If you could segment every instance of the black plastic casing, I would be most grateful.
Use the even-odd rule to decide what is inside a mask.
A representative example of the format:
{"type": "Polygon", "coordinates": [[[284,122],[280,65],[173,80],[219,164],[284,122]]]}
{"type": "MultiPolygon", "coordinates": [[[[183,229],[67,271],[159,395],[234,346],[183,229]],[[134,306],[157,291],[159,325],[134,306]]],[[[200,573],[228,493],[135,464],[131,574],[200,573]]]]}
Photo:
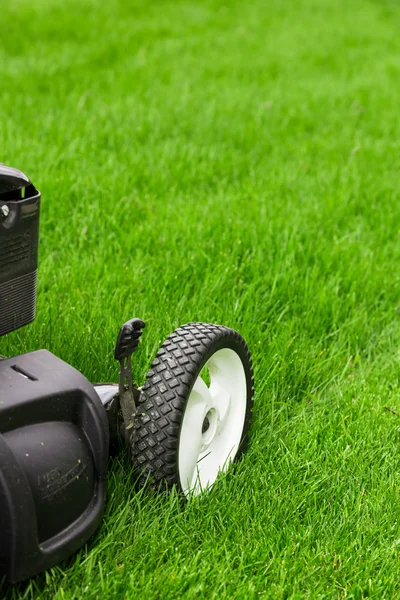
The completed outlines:
{"type": "Polygon", "coordinates": [[[93,387],[83,375],[48,351],[41,350],[35,352],[0,361],[0,577],[5,576],[10,583],[24,580],[58,563],[83,545],[98,527],[104,507],[109,437],[106,413],[93,387]]]}
{"type": "Polygon", "coordinates": [[[40,193],[30,184],[26,189],[27,197],[23,199],[17,196],[22,194],[19,190],[5,194],[0,194],[0,207],[6,206],[9,213],[6,218],[0,218],[0,336],[4,335],[29,323],[34,320],[36,305],[36,291],[38,260],[39,219],[40,207],[40,193]]]}

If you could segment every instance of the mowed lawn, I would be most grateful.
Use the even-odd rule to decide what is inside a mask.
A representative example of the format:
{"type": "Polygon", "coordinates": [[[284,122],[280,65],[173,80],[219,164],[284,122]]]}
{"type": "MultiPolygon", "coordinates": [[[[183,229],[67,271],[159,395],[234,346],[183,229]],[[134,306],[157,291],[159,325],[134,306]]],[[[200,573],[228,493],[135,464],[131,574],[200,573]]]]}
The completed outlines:
{"type": "Polygon", "coordinates": [[[9,355],[46,347],[81,370],[93,381],[116,380],[118,371],[112,351],[120,324],[135,315],[148,323],[135,362],[135,379],[142,384],[151,359],[168,333],[182,323],[197,320],[226,324],[240,330],[252,350],[256,380],[255,406],[250,448],[242,461],[206,495],[186,503],[176,494],[156,496],[136,489],[127,454],[110,461],[107,509],[101,530],[80,553],[34,580],[14,587],[0,584],[2,600],[178,598],[399,598],[400,590],[400,4],[391,0],[252,0],[248,2],[109,0],[2,0],[0,8],[0,161],[25,170],[43,194],[37,319],[34,324],[1,340],[1,353],[9,355]]]}

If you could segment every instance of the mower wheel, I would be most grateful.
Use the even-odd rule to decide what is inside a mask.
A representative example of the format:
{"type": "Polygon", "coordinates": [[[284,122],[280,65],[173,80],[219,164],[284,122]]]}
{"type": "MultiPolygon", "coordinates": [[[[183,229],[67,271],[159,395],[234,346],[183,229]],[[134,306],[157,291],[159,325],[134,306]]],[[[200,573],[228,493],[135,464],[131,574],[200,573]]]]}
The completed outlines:
{"type": "Polygon", "coordinates": [[[132,459],[134,467],[140,474],[140,481],[149,480],[157,488],[171,488],[175,486],[186,494],[198,494],[212,485],[220,472],[225,471],[231,462],[238,459],[246,448],[253,403],[253,370],[249,349],[239,333],[229,327],[203,323],[191,323],[178,328],[167,338],[154,359],[141,392],[132,440],[132,459]]]}

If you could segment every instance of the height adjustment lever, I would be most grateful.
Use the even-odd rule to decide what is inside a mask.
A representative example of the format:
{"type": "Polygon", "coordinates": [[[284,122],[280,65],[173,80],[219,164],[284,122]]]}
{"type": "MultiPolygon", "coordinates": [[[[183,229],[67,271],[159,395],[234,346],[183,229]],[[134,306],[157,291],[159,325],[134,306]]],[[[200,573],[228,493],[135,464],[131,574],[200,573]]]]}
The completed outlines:
{"type": "Polygon", "coordinates": [[[114,356],[120,363],[119,388],[119,394],[120,404],[126,430],[132,430],[136,412],[135,395],[133,386],[132,373],[131,356],[137,349],[145,324],[141,319],[134,318],[124,324],[120,330],[117,341],[114,356]]]}

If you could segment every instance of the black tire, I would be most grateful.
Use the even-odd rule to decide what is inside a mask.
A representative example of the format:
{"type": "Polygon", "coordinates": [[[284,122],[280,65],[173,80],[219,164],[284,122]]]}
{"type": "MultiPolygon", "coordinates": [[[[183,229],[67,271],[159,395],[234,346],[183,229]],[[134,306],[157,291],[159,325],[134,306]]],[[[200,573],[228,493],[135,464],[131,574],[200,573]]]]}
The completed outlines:
{"type": "Polygon", "coordinates": [[[242,363],[246,380],[246,407],[240,444],[234,460],[238,460],[247,447],[249,428],[252,415],[254,388],[253,368],[249,350],[242,336],[236,331],[228,327],[203,323],[190,323],[180,327],[170,334],[159,350],[150,368],[140,396],[134,432],[132,436],[132,460],[134,468],[140,473],[139,484],[150,481],[155,488],[171,488],[175,486],[182,492],[178,463],[180,433],[187,403],[196,380],[208,360],[218,351],[224,349],[231,349],[238,355],[242,363]]]}

